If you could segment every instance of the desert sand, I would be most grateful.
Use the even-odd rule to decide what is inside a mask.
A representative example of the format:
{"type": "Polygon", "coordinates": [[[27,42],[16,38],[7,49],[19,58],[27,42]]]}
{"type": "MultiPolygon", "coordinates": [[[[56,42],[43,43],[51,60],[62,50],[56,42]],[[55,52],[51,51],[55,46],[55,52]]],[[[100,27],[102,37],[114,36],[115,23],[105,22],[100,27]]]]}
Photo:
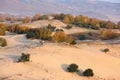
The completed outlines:
{"type": "Polygon", "coordinates": [[[101,41],[95,42],[96,41],[88,42],[78,42],[78,44],[74,46],[70,46],[63,43],[59,43],[45,42],[42,46],[39,42],[39,40],[27,40],[25,37],[25,35],[14,35],[16,34],[11,35],[1,36],[5,38],[6,38],[9,45],[3,48],[0,48],[0,80],[120,80],[120,48],[120,44],[116,44],[112,45],[105,42],[99,42],[101,41]],[[66,71],[67,66],[72,63],[75,63],[79,65],[79,70],[80,70],[79,74],[74,73],[70,73],[66,71]],[[30,62],[20,63],[15,62],[17,61],[21,54],[22,53],[28,53],[31,55],[30,58],[30,62]],[[95,75],[94,77],[84,77],[81,75],[80,74],[87,68],[92,68],[95,75]],[[105,48],[107,48],[106,47],[110,49],[110,52],[106,53],[102,52],[101,50],[105,48]]]}

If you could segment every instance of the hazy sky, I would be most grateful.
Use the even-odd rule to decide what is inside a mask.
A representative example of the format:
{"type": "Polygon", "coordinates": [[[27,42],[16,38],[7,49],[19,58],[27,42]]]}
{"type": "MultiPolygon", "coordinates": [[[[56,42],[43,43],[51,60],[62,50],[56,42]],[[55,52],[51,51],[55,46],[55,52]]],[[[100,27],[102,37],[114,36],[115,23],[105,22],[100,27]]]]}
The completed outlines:
{"type": "Polygon", "coordinates": [[[103,1],[107,1],[116,3],[120,3],[120,0],[100,0],[103,1]]]}

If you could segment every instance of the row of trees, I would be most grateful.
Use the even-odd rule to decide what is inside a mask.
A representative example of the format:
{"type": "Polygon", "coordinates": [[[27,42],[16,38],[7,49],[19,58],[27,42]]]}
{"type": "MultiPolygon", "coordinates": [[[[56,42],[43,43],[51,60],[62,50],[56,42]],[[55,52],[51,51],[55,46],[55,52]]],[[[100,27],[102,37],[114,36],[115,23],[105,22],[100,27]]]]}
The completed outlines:
{"type": "Polygon", "coordinates": [[[29,38],[35,39],[33,38],[38,39],[40,39],[52,41],[57,42],[66,42],[72,44],[76,44],[75,40],[71,37],[69,37],[63,32],[65,31],[56,31],[52,36],[52,31],[50,29],[44,28],[37,28],[35,29],[29,29],[27,32],[26,37],[29,38]]]}
{"type": "Polygon", "coordinates": [[[117,24],[117,25],[111,21],[107,21],[94,18],[90,18],[86,16],[82,15],[75,16],[75,17],[71,14],[56,14],[55,16],[54,14],[54,19],[58,19],[62,21],[67,24],[73,24],[77,26],[89,28],[95,29],[106,28],[111,29],[120,28],[120,20],[117,24]]]}
{"type": "Polygon", "coordinates": [[[38,13],[36,14],[32,17],[26,17],[22,18],[22,22],[25,23],[27,23],[39,20],[44,20],[49,19],[49,15],[45,14],[47,15],[41,15],[38,13]]]}
{"type": "MultiPolygon", "coordinates": [[[[64,14],[60,13],[62,14],[58,14],[50,15],[55,19],[57,19],[62,21],[67,24],[73,24],[77,26],[88,28],[96,29],[105,28],[112,29],[119,28],[120,30],[120,20],[116,25],[115,23],[111,21],[107,21],[94,18],[90,18],[86,16],[82,15],[74,16],[71,14],[64,14]]],[[[14,22],[18,21],[22,21],[24,23],[28,23],[34,21],[40,20],[44,20],[49,19],[49,14],[42,15],[38,13],[37,13],[32,17],[27,17],[21,18],[12,16],[8,17],[5,17],[5,20],[8,21],[14,22]]],[[[3,17],[0,18],[1,19],[3,19],[3,17]]]]}
{"type": "Polygon", "coordinates": [[[16,24],[9,26],[8,31],[19,34],[26,34],[26,36],[29,40],[29,38],[32,39],[39,39],[52,41],[57,42],[66,42],[72,44],[76,44],[75,40],[71,37],[68,37],[62,29],[56,29],[56,27],[49,24],[48,26],[40,28],[28,28],[27,26],[23,26],[16,24]]]}

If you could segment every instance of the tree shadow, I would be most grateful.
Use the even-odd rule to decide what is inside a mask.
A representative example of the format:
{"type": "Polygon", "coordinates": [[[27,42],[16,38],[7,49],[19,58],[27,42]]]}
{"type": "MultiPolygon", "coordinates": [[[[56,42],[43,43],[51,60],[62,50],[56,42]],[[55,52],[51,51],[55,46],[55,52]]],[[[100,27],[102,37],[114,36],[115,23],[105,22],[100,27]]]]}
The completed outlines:
{"type": "Polygon", "coordinates": [[[4,55],[8,58],[10,58],[14,61],[12,62],[17,62],[17,60],[18,60],[20,56],[16,55],[4,55]]]}
{"type": "Polygon", "coordinates": [[[69,66],[66,64],[62,64],[61,67],[65,72],[69,72],[67,68],[69,66]]]}
{"type": "Polygon", "coordinates": [[[85,72],[81,69],[79,69],[76,73],[78,74],[76,75],[83,76],[83,72],[85,72]]]}

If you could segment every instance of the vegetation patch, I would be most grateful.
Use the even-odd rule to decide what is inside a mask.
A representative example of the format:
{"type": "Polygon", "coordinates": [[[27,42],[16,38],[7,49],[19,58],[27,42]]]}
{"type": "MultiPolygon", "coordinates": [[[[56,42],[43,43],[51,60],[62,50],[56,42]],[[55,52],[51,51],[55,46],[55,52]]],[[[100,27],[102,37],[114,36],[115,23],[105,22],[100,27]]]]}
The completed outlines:
{"type": "Polygon", "coordinates": [[[2,38],[0,38],[0,46],[3,47],[7,46],[7,42],[6,39],[2,38]]]}
{"type": "Polygon", "coordinates": [[[30,61],[30,54],[25,54],[23,52],[17,62],[26,62],[30,61]]]}
{"type": "Polygon", "coordinates": [[[90,77],[94,76],[93,70],[88,68],[89,69],[86,69],[83,73],[84,76],[87,76],[89,77],[92,76],[90,77]]]}
{"type": "Polygon", "coordinates": [[[76,64],[70,64],[67,69],[68,69],[69,72],[77,72],[78,70],[78,65],[76,64]]]}

